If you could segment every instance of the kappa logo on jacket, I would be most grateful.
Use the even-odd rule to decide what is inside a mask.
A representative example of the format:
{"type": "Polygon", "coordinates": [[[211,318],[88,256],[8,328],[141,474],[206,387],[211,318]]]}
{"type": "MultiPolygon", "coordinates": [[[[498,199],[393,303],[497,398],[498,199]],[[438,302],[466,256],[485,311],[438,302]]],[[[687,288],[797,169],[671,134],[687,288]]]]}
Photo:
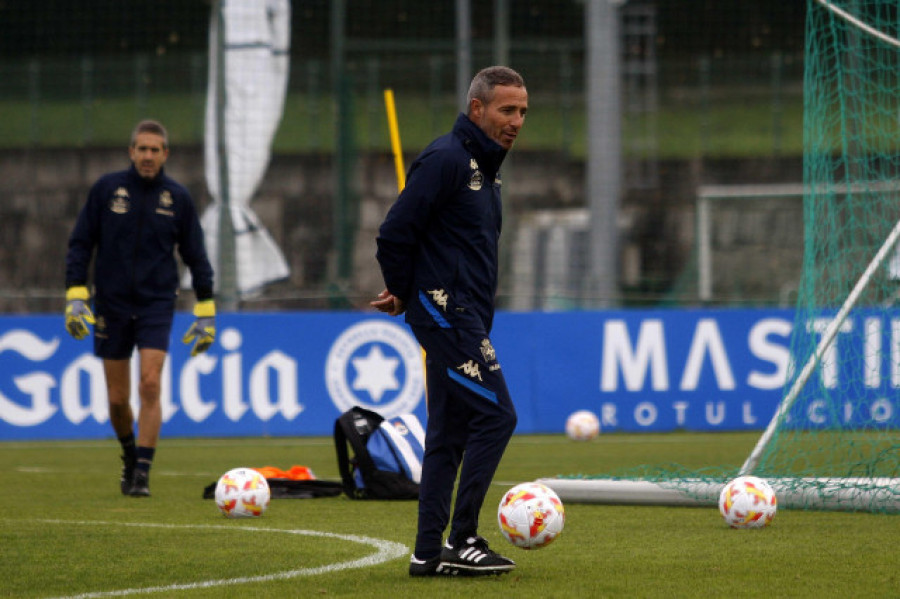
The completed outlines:
{"type": "Polygon", "coordinates": [[[457,370],[462,370],[464,374],[472,378],[476,378],[480,381],[483,381],[482,377],[480,372],[479,365],[472,360],[469,361],[457,367],[457,370]]]}

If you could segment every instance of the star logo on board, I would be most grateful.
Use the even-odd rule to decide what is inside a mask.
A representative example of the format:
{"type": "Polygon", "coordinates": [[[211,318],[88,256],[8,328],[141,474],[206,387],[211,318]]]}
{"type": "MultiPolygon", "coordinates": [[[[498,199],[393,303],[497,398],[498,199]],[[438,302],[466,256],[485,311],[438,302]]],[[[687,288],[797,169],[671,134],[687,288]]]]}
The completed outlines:
{"type": "Polygon", "coordinates": [[[385,318],[372,318],[356,323],[342,331],[334,340],[329,348],[325,366],[325,381],[329,397],[340,414],[357,406],[376,411],[387,419],[413,412],[422,401],[424,396],[425,378],[421,347],[408,328],[385,318]]]}
{"type": "Polygon", "coordinates": [[[356,377],[352,384],[354,390],[366,390],[375,402],[380,401],[385,392],[399,389],[400,385],[395,373],[400,363],[398,358],[385,356],[379,345],[375,344],[370,349],[366,356],[354,358],[350,361],[356,370],[356,377]]]}

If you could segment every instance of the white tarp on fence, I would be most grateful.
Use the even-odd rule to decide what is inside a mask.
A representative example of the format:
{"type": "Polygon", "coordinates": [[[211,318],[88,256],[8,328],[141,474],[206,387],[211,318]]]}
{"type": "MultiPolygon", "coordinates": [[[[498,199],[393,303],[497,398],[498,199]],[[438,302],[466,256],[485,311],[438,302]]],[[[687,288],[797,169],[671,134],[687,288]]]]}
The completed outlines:
{"type": "Polygon", "coordinates": [[[208,254],[216,264],[221,196],[218,137],[219,123],[224,124],[229,206],[235,233],[237,292],[244,297],[267,283],[288,277],[289,269],[283,254],[249,205],[269,163],[272,140],[282,116],[289,68],[290,28],[290,0],[222,0],[221,8],[224,27],[223,52],[219,54],[219,16],[213,11],[210,29],[209,74],[205,129],[205,176],[213,201],[202,216],[208,254]],[[224,73],[224,104],[219,97],[219,72],[224,73]],[[219,69],[219,56],[224,56],[224,69],[219,69]],[[220,122],[218,110],[224,111],[220,122]]]}

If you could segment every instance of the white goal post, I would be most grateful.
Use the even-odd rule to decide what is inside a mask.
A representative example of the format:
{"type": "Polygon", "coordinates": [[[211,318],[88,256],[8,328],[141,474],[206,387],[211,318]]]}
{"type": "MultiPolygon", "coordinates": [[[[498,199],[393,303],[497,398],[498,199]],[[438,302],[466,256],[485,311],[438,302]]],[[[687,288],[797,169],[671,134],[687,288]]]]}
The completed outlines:
{"type": "Polygon", "coordinates": [[[698,187],[695,202],[696,238],[697,248],[698,297],[701,302],[709,302],[713,300],[713,291],[712,208],[715,203],[743,200],[753,200],[779,198],[802,200],[805,187],[800,183],[787,183],[785,184],[751,184],[705,185],[698,187]]]}
{"type": "MultiPolygon", "coordinates": [[[[810,0],[806,31],[807,43],[804,98],[804,184],[707,186],[697,190],[696,219],[698,294],[701,301],[713,301],[713,239],[716,226],[728,227],[730,215],[718,221],[713,213],[713,203],[773,198],[775,214],[789,206],[778,198],[804,198],[804,259],[792,349],[794,361],[778,409],[741,468],[697,471],[634,470],[635,475],[620,477],[564,476],[540,479],[565,501],[643,505],[714,505],[728,479],[747,474],[763,475],[775,491],[780,507],[900,513],[900,433],[893,423],[873,418],[874,404],[896,400],[897,384],[876,384],[865,375],[884,366],[882,322],[890,321],[892,336],[898,331],[897,283],[900,278],[900,253],[895,249],[900,239],[897,128],[900,50],[895,0],[810,0]],[[858,313],[874,326],[863,326],[866,343],[848,359],[861,361],[844,385],[819,387],[832,409],[854,414],[805,428],[788,418],[811,378],[833,344],[842,325],[858,313]],[[823,332],[806,326],[810,317],[829,320],[823,332]]],[[[745,259],[722,254],[722,263],[733,269],[745,259]]],[[[891,366],[896,366],[897,337],[891,336],[891,366]]],[[[726,228],[721,229],[722,249],[729,252],[726,228]]],[[[738,225],[744,225],[744,214],[737,214],[738,225]]],[[[836,357],[829,366],[842,362],[836,357]]]]}

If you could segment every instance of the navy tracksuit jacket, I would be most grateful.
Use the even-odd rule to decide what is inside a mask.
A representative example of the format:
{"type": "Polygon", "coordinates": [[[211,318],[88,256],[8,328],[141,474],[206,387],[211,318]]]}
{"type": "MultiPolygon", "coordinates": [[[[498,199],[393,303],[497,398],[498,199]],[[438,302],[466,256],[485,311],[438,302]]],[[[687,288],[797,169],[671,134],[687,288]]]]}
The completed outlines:
{"type": "Polygon", "coordinates": [[[179,282],[178,270],[174,253],[176,247],[192,275],[192,283],[198,302],[213,297],[213,271],[205,250],[203,234],[193,201],[184,187],[166,175],[163,170],[152,180],[143,179],[132,164],[130,169],[103,175],[92,187],[70,237],[66,265],[66,287],[87,284],[90,261],[96,248],[94,275],[94,300],[97,313],[136,314],[153,314],[173,311],[179,282]]]}
{"type": "Polygon", "coordinates": [[[387,289],[406,303],[406,319],[426,353],[428,396],[428,420],[419,507],[419,522],[415,554],[421,560],[439,554],[443,532],[449,520],[452,491],[458,468],[462,467],[448,543],[454,546],[477,533],[478,514],[489,486],[516,423],[516,415],[490,337],[498,279],[498,248],[502,219],[499,169],[507,151],[485,135],[465,114],[460,114],[451,132],[433,141],[410,166],[406,186],[380,226],[376,251],[387,289]]]}

